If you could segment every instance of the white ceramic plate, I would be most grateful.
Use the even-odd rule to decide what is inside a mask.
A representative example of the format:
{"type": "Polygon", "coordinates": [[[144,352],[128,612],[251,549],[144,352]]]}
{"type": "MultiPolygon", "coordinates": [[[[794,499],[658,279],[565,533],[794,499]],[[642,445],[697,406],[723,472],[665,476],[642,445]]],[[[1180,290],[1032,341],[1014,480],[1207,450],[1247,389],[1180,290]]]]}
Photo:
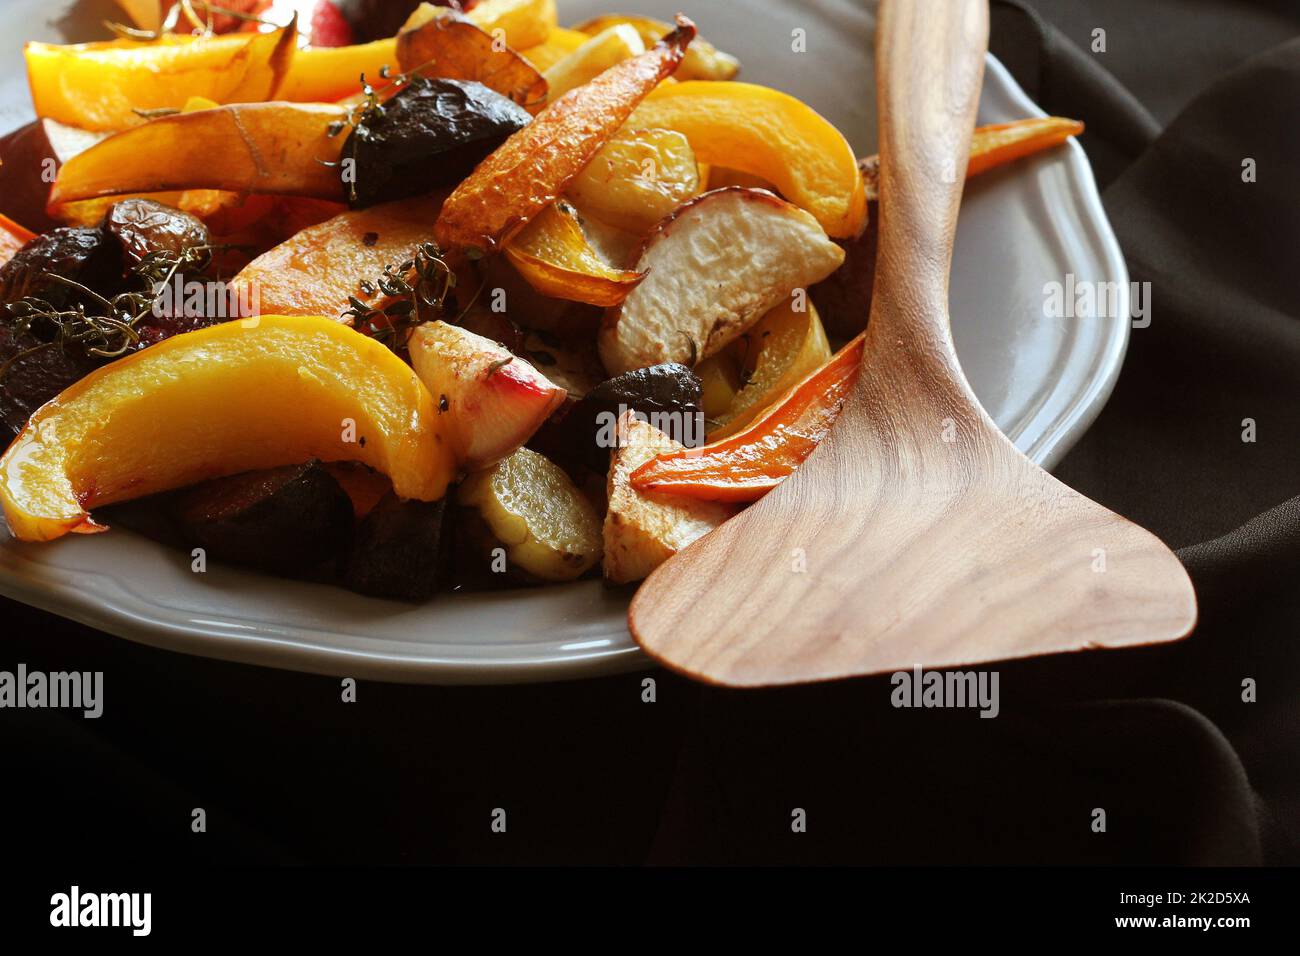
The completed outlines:
{"type": "MultiPolygon", "coordinates": [[[[191,574],[187,557],[123,531],[37,546],[18,544],[0,531],[0,593],[134,641],[201,655],[337,675],[432,683],[551,680],[638,668],[646,663],[625,629],[625,609],[631,590],[608,590],[597,582],[504,593],[452,596],[421,607],[385,602],[318,585],[290,582],[225,568],[191,574]]],[[[998,424],[1030,457],[1050,467],[1091,423],[1110,393],[1124,354],[1128,331],[1127,273],[1082,149],[1075,143],[981,178],[966,191],[950,290],[957,351],[977,393],[998,424]],[[1064,280],[1069,272],[1079,280],[1117,282],[1123,291],[1119,318],[1076,320],[1043,318],[1044,283],[1064,280]]],[[[870,8],[858,0],[560,0],[561,22],[572,23],[602,12],[641,12],[667,18],[682,7],[697,19],[703,34],[743,59],[743,79],[783,89],[813,105],[846,133],[861,156],[875,151],[870,8]],[[806,53],[791,52],[796,30],[804,30],[806,53]]],[[[7,0],[0,15],[0,131],[30,118],[20,51],[23,38],[58,38],[48,0],[7,0]]],[[[988,59],[979,122],[998,122],[1042,114],[993,58],[988,59]]]]}

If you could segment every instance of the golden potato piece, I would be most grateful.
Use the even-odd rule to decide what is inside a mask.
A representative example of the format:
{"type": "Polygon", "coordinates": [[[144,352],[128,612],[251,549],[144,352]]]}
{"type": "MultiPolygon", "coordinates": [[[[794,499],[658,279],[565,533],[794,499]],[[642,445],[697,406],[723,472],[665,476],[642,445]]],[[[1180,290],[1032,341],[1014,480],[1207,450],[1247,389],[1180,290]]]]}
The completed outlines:
{"type": "Polygon", "coordinates": [[[573,581],[599,562],[602,550],[600,521],[594,508],[563,470],[542,455],[527,448],[521,449],[489,468],[471,475],[459,486],[458,503],[475,509],[493,535],[506,549],[509,563],[533,578],[553,582],[573,581]]]}

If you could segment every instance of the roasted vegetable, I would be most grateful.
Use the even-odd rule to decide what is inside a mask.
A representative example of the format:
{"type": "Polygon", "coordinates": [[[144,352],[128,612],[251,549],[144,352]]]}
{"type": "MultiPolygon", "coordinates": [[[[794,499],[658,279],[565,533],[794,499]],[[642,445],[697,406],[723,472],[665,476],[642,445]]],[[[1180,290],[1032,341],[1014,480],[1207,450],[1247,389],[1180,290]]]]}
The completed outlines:
{"type": "Polygon", "coordinates": [[[556,99],[571,90],[588,82],[604,71],[626,60],[646,52],[646,45],[636,31],[624,25],[612,27],[593,37],[547,70],[545,76],[551,98],[556,99]]]}
{"type": "MultiPolygon", "coordinates": [[[[546,41],[557,23],[556,0],[479,0],[470,6],[466,15],[475,24],[490,34],[497,35],[497,31],[506,44],[513,49],[522,50],[546,41]]],[[[422,8],[430,5],[422,4],[422,8]]]]}
{"type": "Polygon", "coordinates": [[[14,254],[0,269],[0,302],[12,303],[26,296],[39,298],[58,308],[86,300],[85,295],[73,286],[60,281],[57,277],[97,289],[115,289],[121,278],[120,259],[114,244],[107,241],[103,229],[64,227],[36,236],[14,254]]]}
{"type": "MultiPolygon", "coordinates": [[[[344,17],[350,26],[355,40],[361,43],[393,37],[421,4],[420,0],[336,0],[344,17]]],[[[437,0],[432,6],[469,7],[472,3],[458,3],[454,0],[437,0]]]]}
{"type": "Polygon", "coordinates": [[[505,247],[506,255],[519,272],[536,290],[544,295],[605,307],[618,305],[645,276],[641,273],[611,268],[590,243],[573,207],[562,200],[541,213],[510,240],[505,247]]]}
{"type": "Polygon", "coordinates": [[[593,215],[608,224],[643,236],[685,202],[701,192],[701,182],[696,157],[685,136],[677,131],[658,129],[623,130],[608,141],[570,184],[566,193],[586,214],[593,215]]]}
{"type": "Polygon", "coordinates": [[[127,266],[139,263],[152,253],[183,254],[187,249],[209,245],[208,227],[195,217],[152,200],[137,198],[117,202],[110,209],[104,221],[103,227],[109,236],[117,241],[127,266]]]}
{"type": "Polygon", "coordinates": [[[743,384],[724,412],[712,417],[708,431],[708,441],[718,440],[743,428],[761,411],[831,359],[831,350],[816,308],[802,296],[799,301],[793,297],[766,315],[730,347],[736,351],[743,384]]]}
{"type": "Polygon", "coordinates": [[[523,359],[513,355],[501,345],[456,326],[441,321],[422,324],[412,334],[408,345],[413,366],[437,404],[438,414],[445,420],[447,436],[461,467],[470,470],[481,469],[509,455],[526,442],[565,398],[565,390],[555,385],[523,359]]]}
{"type": "Polygon", "coordinates": [[[669,363],[630,371],[599,384],[567,409],[563,409],[537,433],[529,446],[566,465],[580,465],[602,473],[608,466],[610,450],[616,446],[618,435],[615,426],[620,415],[631,410],[641,414],[684,445],[696,446],[703,443],[704,425],[701,407],[701,383],[692,371],[684,365],[669,363]]]}
{"type": "Polygon", "coordinates": [[[689,81],[658,87],[628,120],[631,128],[671,128],[686,135],[700,163],[720,165],[761,177],[775,185],[782,197],[814,215],[828,235],[837,238],[855,237],[866,223],[865,194],[856,159],[844,135],[812,109],[791,96],[766,87],[736,82],[689,81]]]}
{"type": "MultiPolygon", "coordinates": [[[[521,448],[494,466],[470,475],[458,489],[457,500],[462,506],[475,509],[493,536],[493,543],[506,547],[506,568],[515,580],[568,581],[580,577],[600,560],[602,545],[600,520],[593,507],[562,469],[531,449],[521,448]]],[[[482,559],[490,564],[492,556],[490,550],[482,559]]]]}
{"type": "Polygon", "coordinates": [[[661,224],[647,240],[633,268],[649,274],[606,319],[599,336],[600,354],[611,375],[665,361],[690,362],[716,354],[798,289],[804,289],[831,274],[843,261],[844,251],[832,242],[812,215],[765,191],[729,187],[694,198],[661,224]]]}
{"type": "Polygon", "coordinates": [[[680,17],[678,28],[651,51],[613,67],[589,83],[556,100],[531,123],[490,155],[450,196],[437,223],[436,238],[443,248],[456,251],[469,249],[490,252],[553,203],[651,90],[675,69],[696,31],[692,22],[680,17]]]}
{"type": "Polygon", "coordinates": [[[60,169],[49,199],[52,205],[103,196],[185,189],[211,189],[335,199],[339,197],[339,171],[325,163],[337,163],[344,138],[330,135],[331,124],[342,121],[345,109],[327,104],[251,103],[165,116],[112,136],[68,160],[60,169]]]}
{"type": "Polygon", "coordinates": [[[152,43],[96,43],[62,46],[30,42],[25,47],[28,78],[36,114],[88,130],[119,130],[143,123],[138,111],[181,107],[190,96],[204,96],[220,103],[248,103],[273,99],[289,68],[297,47],[296,23],[266,34],[239,34],[201,38],[169,34],[152,43]]]}
{"type": "Polygon", "coordinates": [[[0,447],[6,447],[21,430],[31,415],[39,408],[93,369],[97,363],[83,354],[73,354],[29,333],[21,332],[0,319],[0,367],[4,370],[0,382],[0,447]]]}
{"type": "Polygon", "coordinates": [[[355,185],[350,201],[354,207],[426,193],[437,187],[454,185],[469,175],[476,165],[511,135],[529,124],[531,117],[522,107],[478,82],[449,79],[427,80],[418,76],[350,133],[341,154],[355,159],[355,185]]]}
{"type": "Polygon", "coordinates": [[[638,467],[632,474],[632,486],[644,492],[664,492],[691,498],[741,503],[757,500],[791,474],[811,453],[830,428],[858,374],[862,359],[863,339],[861,335],[758,416],[748,427],[729,437],[700,449],[662,453],[638,467]]]}
{"type": "Polygon", "coordinates": [[[341,47],[316,47],[298,50],[276,96],[281,100],[304,103],[331,103],[340,101],[362,91],[362,75],[370,82],[378,81],[384,68],[396,69],[397,61],[395,40],[391,32],[383,39],[341,47]]]}
{"type": "Polygon", "coordinates": [[[4,215],[0,213],[0,266],[4,265],[25,245],[36,235],[4,215]]]}
{"type": "MultiPolygon", "coordinates": [[[[736,58],[719,50],[702,37],[697,37],[686,54],[675,76],[679,81],[694,80],[729,80],[734,78],[740,69],[740,63],[736,58]]],[[[575,30],[591,36],[596,36],[616,26],[625,25],[635,30],[647,46],[652,45],[672,30],[672,25],[649,17],[621,15],[603,15],[576,25],[575,30]]]]}
{"type": "Polygon", "coordinates": [[[374,283],[388,266],[397,266],[412,259],[428,234],[441,206],[442,196],[436,195],[377,205],[365,210],[349,211],[302,230],[252,261],[231,281],[236,292],[249,299],[255,290],[262,312],[292,315],[326,315],[339,319],[349,309],[353,296],[368,305],[377,302],[381,294],[373,285],[369,294],[359,285],[363,280],[374,283]]]}
{"type": "Polygon", "coordinates": [[[178,492],[168,503],[168,509],[187,545],[205,549],[208,557],[288,575],[301,575],[311,569],[333,564],[341,557],[352,535],[353,509],[350,497],[318,460],[302,464],[249,472],[208,481],[178,492]]]}
{"type": "Polygon", "coordinates": [[[589,37],[585,34],[559,27],[550,30],[545,42],[522,49],[521,54],[539,70],[546,71],[561,61],[588,41],[589,37]]]}
{"type": "Polygon", "coordinates": [[[736,511],[732,507],[712,502],[642,491],[632,486],[630,477],[637,468],[657,455],[684,451],[683,447],[659,430],[628,412],[617,420],[619,447],[612,453],[607,488],[608,508],[603,527],[605,577],[613,583],[627,583],[643,579],[660,564],[722,523],[736,511]]]}
{"type": "Polygon", "coordinates": [[[417,71],[423,76],[480,82],[531,112],[539,110],[547,99],[548,83],[534,66],[513,49],[500,43],[490,34],[466,18],[450,14],[436,18],[416,29],[402,32],[397,39],[397,55],[401,70],[407,74],[417,71]]]}
{"type": "Polygon", "coordinates": [[[977,128],[973,135],[966,177],[975,176],[993,168],[1058,145],[1084,132],[1084,124],[1078,121],[1059,117],[1037,117],[1008,123],[990,125],[977,128]]]}
{"type": "Polygon", "coordinates": [[[65,223],[48,215],[46,206],[50,191],[52,178],[62,164],[73,156],[103,139],[107,134],[76,129],[49,119],[38,119],[7,134],[0,140],[0,212],[38,232],[54,228],[65,223]]]}
{"type": "Polygon", "coordinates": [[[446,509],[445,498],[433,502],[400,499],[390,492],[367,514],[356,531],[355,540],[347,556],[343,571],[344,585],[363,595],[412,601],[424,601],[434,596],[446,576],[443,538],[446,509]]]}
{"type": "Polygon", "coordinates": [[[91,373],[40,409],[0,460],[0,501],[13,534],[23,540],[49,540],[73,531],[98,531],[87,509],[196,483],[200,480],[307,460],[359,460],[389,475],[398,494],[427,501],[441,498],[453,476],[455,463],[433,400],[410,368],[385,347],[325,317],[263,316],[176,336],[91,373]]]}

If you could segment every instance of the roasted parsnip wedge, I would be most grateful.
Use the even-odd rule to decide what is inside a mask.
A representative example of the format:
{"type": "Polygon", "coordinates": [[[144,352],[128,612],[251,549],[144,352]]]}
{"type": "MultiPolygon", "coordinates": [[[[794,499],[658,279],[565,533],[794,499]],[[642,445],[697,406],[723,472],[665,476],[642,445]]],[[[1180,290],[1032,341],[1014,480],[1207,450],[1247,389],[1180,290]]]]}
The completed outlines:
{"type": "Polygon", "coordinates": [[[660,455],[683,451],[685,447],[629,411],[618,420],[618,448],[612,452],[607,486],[608,509],[603,528],[605,577],[616,584],[642,580],[660,564],[731,517],[737,510],[729,505],[651,492],[642,493],[632,486],[630,476],[637,468],[660,455]]]}
{"type": "Polygon", "coordinates": [[[470,475],[458,489],[457,500],[462,506],[475,509],[493,538],[507,549],[507,571],[517,572],[512,576],[550,582],[570,581],[579,577],[599,562],[602,550],[601,522],[593,506],[560,467],[532,449],[522,448],[489,468],[470,475]]]}

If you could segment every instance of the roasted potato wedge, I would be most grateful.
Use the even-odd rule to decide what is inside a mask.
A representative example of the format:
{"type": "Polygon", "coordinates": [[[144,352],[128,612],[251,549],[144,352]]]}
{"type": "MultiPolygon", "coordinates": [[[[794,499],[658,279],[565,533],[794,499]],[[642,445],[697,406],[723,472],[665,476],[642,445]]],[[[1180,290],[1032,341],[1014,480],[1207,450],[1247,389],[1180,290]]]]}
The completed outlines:
{"type": "MultiPolygon", "coordinates": [[[[675,76],[679,80],[732,80],[740,70],[740,60],[719,50],[701,36],[693,42],[675,76]]],[[[607,15],[595,17],[574,28],[578,31],[593,37],[615,26],[626,25],[637,31],[646,46],[651,46],[673,29],[670,24],[653,18],[627,15],[607,15]]]]}
{"type": "Polygon", "coordinates": [[[570,184],[565,194],[587,213],[610,225],[643,236],[681,205],[701,192],[701,180],[695,155],[686,137],[677,131],[660,129],[623,131],[608,141],[570,184]]]}
{"type": "Polygon", "coordinates": [[[637,32],[630,27],[623,25],[614,27],[594,36],[577,49],[547,70],[545,76],[551,98],[556,99],[571,90],[588,82],[612,66],[645,52],[647,47],[637,32]]]}

